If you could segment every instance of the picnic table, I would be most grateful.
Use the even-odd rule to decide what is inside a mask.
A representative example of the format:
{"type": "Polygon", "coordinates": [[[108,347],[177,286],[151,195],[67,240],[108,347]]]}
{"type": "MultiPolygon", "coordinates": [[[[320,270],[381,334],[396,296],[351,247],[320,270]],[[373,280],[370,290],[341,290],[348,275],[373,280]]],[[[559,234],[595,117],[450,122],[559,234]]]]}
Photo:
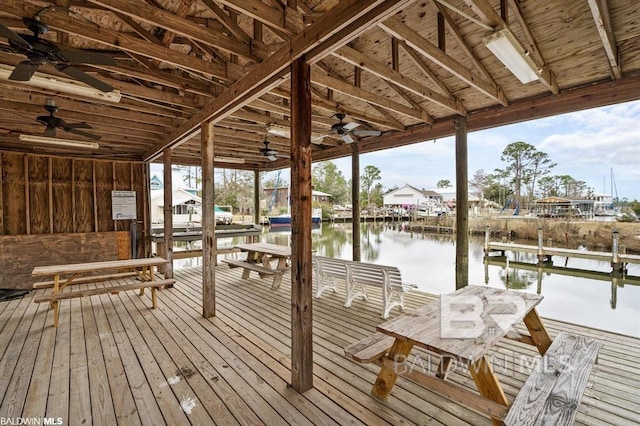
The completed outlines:
{"type": "Polygon", "coordinates": [[[248,279],[251,271],[257,272],[262,279],[268,276],[273,276],[272,290],[278,289],[281,283],[283,274],[289,267],[288,263],[291,257],[291,251],[290,247],[276,244],[259,242],[259,243],[237,244],[233,246],[242,252],[246,252],[247,256],[245,260],[231,259],[224,259],[223,262],[227,263],[231,268],[240,267],[244,268],[242,279],[248,279]],[[276,261],[276,266],[271,265],[273,261],[276,261]]]}
{"type": "Polygon", "coordinates": [[[159,287],[175,284],[175,279],[155,280],[154,267],[167,264],[168,260],[158,257],[148,258],[119,260],[43,266],[35,267],[32,272],[32,277],[52,277],[52,281],[37,282],[33,285],[34,289],[52,288],[51,293],[34,297],[34,303],[49,302],[54,311],[53,325],[58,327],[59,305],[60,300],[106,293],[116,293],[120,291],[138,289],[143,296],[145,288],[151,288],[153,309],[157,306],[156,291],[159,287]],[[80,284],[119,279],[129,277],[138,277],[140,283],[128,284],[124,283],[114,286],[81,290],[70,292],[61,292],[64,288],[72,284],[80,284]],[[107,272],[96,276],[97,272],[107,272]]]}
{"type": "Polygon", "coordinates": [[[542,424],[571,424],[585,388],[592,364],[596,358],[600,343],[585,337],[562,333],[552,342],[535,308],[544,298],[540,295],[481,286],[468,286],[422,306],[411,312],[378,325],[376,333],[345,348],[345,354],[356,361],[366,363],[371,362],[382,366],[371,393],[380,398],[386,398],[392,390],[400,374],[454,401],[489,415],[495,424],[535,424],[536,418],[553,419],[542,424]],[[552,356],[545,366],[534,371],[512,405],[512,410],[492,366],[492,360],[487,354],[504,337],[535,346],[542,357],[549,351],[552,356]],[[415,346],[440,355],[440,363],[435,373],[412,367],[422,365],[419,360],[407,358],[415,346]],[[446,380],[452,364],[460,371],[467,370],[476,385],[478,393],[446,380]],[[523,321],[530,334],[519,333],[513,327],[523,321]],[[567,359],[572,360],[566,365],[562,364],[567,359]]]}

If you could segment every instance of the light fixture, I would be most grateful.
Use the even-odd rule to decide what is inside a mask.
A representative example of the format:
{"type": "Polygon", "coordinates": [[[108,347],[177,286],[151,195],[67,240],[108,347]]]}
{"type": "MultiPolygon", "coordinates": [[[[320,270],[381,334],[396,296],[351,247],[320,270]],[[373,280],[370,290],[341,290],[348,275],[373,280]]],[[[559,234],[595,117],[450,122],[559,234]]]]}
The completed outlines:
{"type": "Polygon", "coordinates": [[[290,129],[291,128],[276,124],[268,124],[266,128],[267,132],[267,133],[278,136],[286,138],[290,138],[290,129]]]}
{"type": "MultiPolygon", "coordinates": [[[[116,90],[109,92],[103,92],[95,88],[77,83],[73,80],[60,77],[55,77],[37,72],[27,81],[19,81],[11,80],[11,84],[18,84],[27,87],[34,87],[76,95],[104,101],[116,103],[120,102],[121,96],[120,92],[116,90]]],[[[0,79],[9,81],[9,77],[13,71],[12,67],[0,64],[0,79]]]]}
{"type": "MultiPolygon", "coordinates": [[[[291,135],[291,128],[281,125],[272,123],[267,125],[266,129],[267,133],[285,138],[290,139],[291,135]]],[[[313,132],[311,136],[312,141],[324,138],[326,135],[321,134],[313,132]]]]}
{"type": "Polygon", "coordinates": [[[495,32],[484,38],[483,42],[486,46],[511,72],[515,76],[524,84],[534,81],[539,79],[538,69],[527,51],[509,29],[506,28],[495,32]]]}
{"type": "Polygon", "coordinates": [[[71,147],[91,149],[97,150],[99,148],[99,144],[96,142],[84,141],[68,139],[56,138],[34,135],[24,134],[20,134],[18,139],[22,142],[29,142],[41,144],[62,146],[65,147],[71,147]]]}
{"type": "Polygon", "coordinates": [[[227,163],[244,164],[245,160],[243,158],[231,157],[215,156],[214,159],[215,162],[227,163]]]}

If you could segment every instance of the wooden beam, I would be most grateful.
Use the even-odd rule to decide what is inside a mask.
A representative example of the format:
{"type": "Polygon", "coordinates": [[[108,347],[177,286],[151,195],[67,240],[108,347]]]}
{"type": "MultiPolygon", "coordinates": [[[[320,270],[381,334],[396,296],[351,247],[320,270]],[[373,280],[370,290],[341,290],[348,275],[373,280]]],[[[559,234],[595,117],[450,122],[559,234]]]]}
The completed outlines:
{"type": "Polygon", "coordinates": [[[125,0],[87,0],[90,2],[104,7],[110,10],[115,11],[140,20],[149,24],[163,28],[171,32],[203,43],[240,56],[250,59],[261,59],[266,57],[266,51],[258,46],[253,46],[253,48],[246,43],[240,42],[225,36],[223,34],[211,31],[204,27],[168,11],[140,2],[133,3],[125,0]]]}
{"type": "Polygon", "coordinates": [[[222,10],[213,0],[201,0],[210,10],[214,14],[216,18],[224,27],[227,31],[239,40],[244,43],[250,44],[252,40],[247,33],[245,33],[243,29],[222,10]]]}
{"type": "MultiPolygon", "coordinates": [[[[228,65],[220,65],[205,61],[176,51],[163,46],[151,44],[133,36],[114,31],[83,20],[79,20],[71,17],[66,13],[51,8],[47,13],[40,16],[40,20],[51,28],[57,30],[80,36],[121,50],[134,53],[180,67],[205,74],[209,76],[218,78],[223,82],[229,82],[232,78],[229,74],[238,74],[238,70],[231,73],[228,65]]],[[[23,0],[14,0],[13,5],[3,4],[3,11],[19,16],[35,16],[41,8],[23,0]]]]}
{"type": "Polygon", "coordinates": [[[415,31],[404,24],[398,17],[395,16],[379,24],[387,33],[404,40],[409,45],[421,54],[450,72],[471,86],[503,105],[509,104],[506,97],[500,88],[493,83],[485,80],[481,77],[473,73],[466,67],[428,41],[415,31]]]}
{"type": "Polygon", "coordinates": [[[496,29],[501,25],[502,20],[497,12],[493,8],[486,0],[463,0],[480,18],[481,22],[496,29]]]}
{"type": "MultiPolygon", "coordinates": [[[[332,53],[338,57],[349,63],[362,68],[367,71],[381,78],[405,89],[423,98],[431,101],[458,114],[465,114],[464,107],[456,99],[449,98],[437,92],[435,92],[418,82],[396,71],[358,51],[347,46],[344,46],[332,53]]],[[[433,120],[426,120],[430,122],[433,120]]]]}
{"type": "Polygon", "coordinates": [[[613,31],[607,0],[588,0],[588,3],[591,10],[605,51],[611,67],[611,71],[614,78],[618,79],[622,78],[621,66],[619,62],[619,58],[615,35],[613,31]]]}
{"type": "Polygon", "coordinates": [[[304,54],[308,63],[312,63],[327,55],[329,51],[349,42],[372,24],[386,18],[406,5],[410,1],[374,0],[343,0],[327,12],[314,24],[274,53],[204,107],[187,122],[170,134],[153,149],[144,154],[147,161],[157,158],[165,148],[179,145],[199,131],[199,123],[210,120],[217,122],[278,85],[286,78],[289,64],[304,54]]]}
{"type": "Polygon", "coordinates": [[[453,36],[457,43],[459,48],[463,50],[468,58],[473,62],[476,68],[483,76],[486,80],[495,83],[492,77],[480,60],[479,60],[471,47],[467,42],[464,36],[451,16],[442,4],[436,1],[433,4],[433,8],[442,16],[449,27],[450,33],[453,36]]]}
{"type": "Polygon", "coordinates": [[[291,91],[294,95],[291,100],[291,189],[292,211],[291,224],[292,228],[291,255],[292,264],[291,275],[291,360],[292,388],[299,392],[305,392],[313,387],[313,337],[312,296],[313,292],[311,224],[312,208],[311,170],[311,112],[310,67],[302,56],[291,65],[291,91]]]}
{"type": "MultiPolygon", "coordinates": [[[[518,1],[514,0],[510,0],[513,6],[516,18],[519,22],[527,39],[526,48],[532,55],[530,54],[531,60],[535,63],[540,82],[548,88],[552,93],[557,94],[560,92],[554,75],[547,64],[537,45],[536,39],[533,34],[520,8],[518,1]]],[[[503,23],[503,27],[507,27],[507,23],[503,23]]]]}
{"type": "Polygon", "coordinates": [[[203,269],[202,274],[203,278],[202,287],[203,298],[202,303],[203,315],[206,319],[216,315],[215,297],[215,274],[216,256],[215,222],[214,207],[215,202],[214,191],[214,148],[213,127],[213,123],[203,123],[201,133],[202,179],[202,231],[203,269]]]}
{"type": "Polygon", "coordinates": [[[331,89],[334,91],[342,93],[346,95],[351,96],[381,107],[396,113],[400,114],[425,122],[431,122],[430,117],[420,110],[416,110],[412,108],[399,103],[377,94],[365,90],[352,85],[342,80],[328,76],[322,73],[318,73],[314,72],[312,76],[312,82],[331,89]]]}
{"type": "Polygon", "coordinates": [[[303,27],[303,22],[302,17],[298,11],[286,6],[283,11],[270,6],[260,1],[240,0],[219,0],[220,3],[243,14],[248,16],[255,20],[259,21],[271,28],[276,34],[285,39],[299,33],[303,27]]]}

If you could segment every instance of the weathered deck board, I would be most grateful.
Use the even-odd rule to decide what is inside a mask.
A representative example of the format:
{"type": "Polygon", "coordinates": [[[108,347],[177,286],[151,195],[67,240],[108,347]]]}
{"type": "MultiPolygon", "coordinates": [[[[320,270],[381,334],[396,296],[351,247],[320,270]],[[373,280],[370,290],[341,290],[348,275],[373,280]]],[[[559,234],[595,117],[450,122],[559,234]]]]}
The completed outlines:
{"type": "MultiPolygon", "coordinates": [[[[380,291],[372,288],[369,301],[355,300],[351,308],[344,308],[344,284],[338,281],[340,293],[329,292],[314,301],[314,389],[300,395],[287,386],[290,380],[290,273],[285,273],[281,289],[273,291],[259,278],[240,279],[241,271],[223,266],[216,269],[218,317],[208,320],[201,317],[201,272],[194,268],[176,270],[177,286],[159,291],[159,309],[149,310],[150,296],[130,292],[71,300],[62,305],[60,327],[56,331],[49,323],[51,312],[46,305],[33,303],[33,297],[44,293],[41,289],[20,300],[0,302],[0,369],[8,373],[0,383],[0,416],[62,417],[64,424],[274,424],[408,424],[475,425],[490,424],[489,419],[402,378],[385,402],[369,395],[379,367],[358,364],[344,357],[343,348],[373,332],[382,320],[379,315],[380,291]]],[[[603,342],[598,364],[593,369],[575,424],[603,424],[630,425],[640,423],[640,369],[635,365],[640,353],[640,339],[549,320],[544,322],[552,336],[563,330],[593,337],[603,342]]],[[[511,361],[503,368],[501,360],[535,356],[535,348],[517,342],[502,340],[493,353],[497,373],[511,402],[529,374],[511,361]]],[[[406,294],[407,309],[413,309],[434,297],[414,290],[406,294]]],[[[456,370],[449,375],[453,382],[471,389],[476,389],[468,374],[456,370]]],[[[436,369],[440,358],[417,351],[423,362],[415,367],[436,369]]],[[[123,282],[109,281],[91,286],[106,287],[123,282]]]]}

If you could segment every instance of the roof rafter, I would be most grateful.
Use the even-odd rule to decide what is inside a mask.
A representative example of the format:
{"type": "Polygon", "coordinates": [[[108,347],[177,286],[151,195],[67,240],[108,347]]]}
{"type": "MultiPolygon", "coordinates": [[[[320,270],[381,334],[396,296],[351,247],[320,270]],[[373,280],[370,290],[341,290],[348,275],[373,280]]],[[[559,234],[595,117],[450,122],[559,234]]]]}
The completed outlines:
{"type": "Polygon", "coordinates": [[[618,79],[622,78],[621,64],[619,62],[618,51],[615,37],[612,26],[607,0],[588,0],[589,5],[605,51],[610,64],[612,73],[614,78],[618,79]]]}
{"type": "MultiPolygon", "coordinates": [[[[73,19],[68,14],[51,8],[47,13],[40,16],[40,20],[52,28],[102,43],[113,48],[119,49],[162,61],[175,66],[198,72],[215,77],[227,82],[234,79],[230,74],[240,75],[242,71],[241,69],[232,70],[231,64],[221,65],[204,61],[194,57],[177,52],[166,47],[149,43],[132,36],[114,31],[83,20],[73,19]]],[[[24,0],[15,0],[12,5],[4,3],[3,8],[6,12],[19,16],[35,16],[41,8],[24,0]]]]}
{"type": "Polygon", "coordinates": [[[206,28],[191,21],[168,11],[138,2],[132,3],[125,0],[87,0],[92,3],[100,5],[110,10],[117,11],[131,17],[139,19],[156,26],[161,27],[173,33],[199,41],[203,43],[249,59],[263,59],[267,54],[264,46],[250,45],[225,36],[222,34],[210,31],[206,28]]]}
{"type": "Polygon", "coordinates": [[[289,66],[294,60],[304,55],[307,62],[313,63],[325,56],[331,51],[357,37],[369,26],[380,20],[385,19],[411,2],[410,0],[343,0],[327,12],[313,24],[291,40],[254,68],[197,113],[186,123],[169,135],[153,149],[148,151],[143,158],[147,161],[157,158],[164,150],[178,145],[200,131],[200,123],[207,121],[216,122],[228,116],[248,103],[282,83],[287,77],[289,66]]]}
{"type": "Polygon", "coordinates": [[[466,113],[464,108],[459,101],[445,96],[436,92],[398,72],[370,58],[366,55],[348,46],[344,46],[332,53],[334,55],[377,76],[417,95],[424,99],[434,102],[452,111],[462,115],[466,113]]]}
{"type": "Polygon", "coordinates": [[[379,24],[387,33],[404,40],[409,45],[421,54],[436,63],[481,92],[503,105],[507,105],[508,102],[502,90],[494,83],[486,81],[481,77],[473,73],[466,67],[428,41],[415,31],[403,23],[399,18],[395,16],[379,24]]]}

